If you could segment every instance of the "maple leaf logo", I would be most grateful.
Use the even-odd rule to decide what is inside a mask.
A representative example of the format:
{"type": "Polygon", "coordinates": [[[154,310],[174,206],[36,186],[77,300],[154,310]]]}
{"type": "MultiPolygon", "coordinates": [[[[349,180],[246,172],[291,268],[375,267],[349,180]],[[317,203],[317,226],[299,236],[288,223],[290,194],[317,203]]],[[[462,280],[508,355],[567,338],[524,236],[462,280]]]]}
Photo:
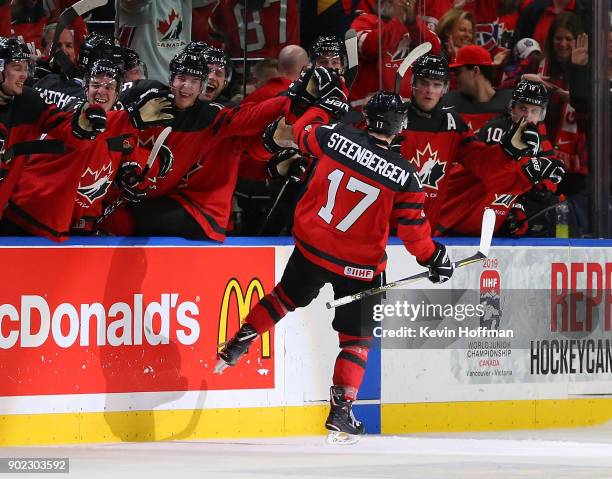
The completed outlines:
{"type": "Polygon", "coordinates": [[[169,15],[167,20],[162,21],[158,21],[158,30],[163,36],[160,41],[165,41],[174,39],[178,39],[182,31],[182,21],[180,17],[173,8],[169,15]]]}
{"type": "Polygon", "coordinates": [[[421,166],[422,159],[428,160],[430,159],[437,160],[438,151],[433,151],[429,142],[423,150],[416,149],[416,157],[412,157],[410,161],[415,164],[419,169],[421,166]]]}

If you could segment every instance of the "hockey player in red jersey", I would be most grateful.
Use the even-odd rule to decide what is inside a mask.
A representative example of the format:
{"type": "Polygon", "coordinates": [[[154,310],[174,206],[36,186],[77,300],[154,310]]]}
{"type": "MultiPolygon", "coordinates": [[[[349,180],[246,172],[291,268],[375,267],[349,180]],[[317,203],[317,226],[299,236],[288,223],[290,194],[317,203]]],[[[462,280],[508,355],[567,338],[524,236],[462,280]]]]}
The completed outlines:
{"type": "MultiPolygon", "coordinates": [[[[381,1],[381,7],[384,11],[380,12],[382,29],[379,30],[379,21],[377,14],[363,13],[356,17],[350,27],[357,31],[359,59],[360,67],[356,78],[351,88],[349,98],[352,106],[360,107],[365,103],[368,96],[381,89],[393,90],[397,71],[401,63],[411,50],[417,45],[424,42],[432,42],[432,53],[439,53],[441,47],[439,38],[432,32],[415,12],[415,0],[406,3],[387,0],[381,1]],[[379,80],[379,66],[382,66],[382,85],[379,80]],[[379,36],[382,42],[382,51],[379,53],[379,36]],[[387,16],[386,14],[391,12],[394,14],[387,16]],[[381,54],[383,59],[378,60],[381,54]]],[[[406,98],[411,95],[410,82],[410,75],[406,74],[399,93],[406,98]]]]}
{"type": "Polygon", "coordinates": [[[527,124],[515,124],[505,133],[501,145],[497,144],[488,146],[478,139],[475,134],[452,107],[442,107],[439,101],[448,88],[448,67],[445,59],[439,56],[428,54],[418,59],[413,65],[413,95],[409,103],[407,127],[398,139],[402,156],[413,163],[418,172],[426,196],[424,209],[433,228],[436,225],[446,193],[449,174],[455,162],[468,169],[477,177],[481,179],[489,190],[496,191],[496,181],[501,177],[505,182],[510,177],[515,180],[515,185],[508,192],[523,191],[532,184],[515,160],[539,148],[539,136],[536,128],[527,124]]]}
{"type": "MultiPolygon", "coordinates": [[[[220,352],[217,373],[237,362],[257,336],[269,330],[288,313],[311,303],[325,283],[331,283],[336,298],[359,292],[380,284],[380,276],[386,265],[385,249],[389,233],[389,217],[395,217],[399,223],[398,234],[409,252],[416,256],[419,263],[429,268],[429,277],[432,282],[448,281],[453,272],[453,266],[446,253],[445,247],[432,241],[429,227],[422,209],[424,197],[414,168],[390,148],[391,141],[405,122],[405,106],[400,96],[394,93],[382,91],[375,94],[364,108],[367,124],[366,132],[341,123],[328,124],[328,112],[336,102],[345,100],[339,77],[331,71],[318,67],[316,74],[320,99],[295,124],[295,138],[302,152],[317,157],[317,165],[306,192],[296,207],[293,233],[296,246],[279,283],[248,314],[242,327],[220,352]]],[[[332,326],[338,332],[341,351],[336,360],[331,391],[331,409],[325,425],[329,431],[351,436],[362,434],[365,426],[352,415],[351,405],[356,398],[363,376],[373,332],[372,316],[362,314],[364,305],[356,302],[336,308],[332,326]]]]}
{"type": "MultiPolygon", "coordinates": [[[[103,213],[103,201],[112,190],[115,180],[125,198],[133,199],[149,186],[146,180],[137,185],[133,178],[137,178],[145,166],[148,152],[137,146],[138,130],[136,126],[146,127],[141,110],[147,108],[147,114],[156,120],[170,121],[173,117],[161,111],[171,103],[163,95],[153,96],[141,105],[130,105],[127,110],[112,110],[120,91],[123,74],[121,69],[108,60],[96,60],[85,76],[85,95],[88,102],[99,106],[107,114],[107,128],[83,149],[57,156],[37,155],[28,158],[12,195],[6,211],[6,220],[27,233],[45,236],[55,240],[64,240],[71,234],[93,234],[96,221],[103,213]]],[[[162,150],[151,176],[163,177],[171,165],[171,155],[168,150],[162,150]]]]}
{"type": "Polygon", "coordinates": [[[93,107],[88,104],[83,105],[72,113],[63,113],[53,105],[46,104],[37,92],[25,85],[30,65],[30,53],[24,44],[13,38],[0,38],[0,217],[15,184],[18,179],[27,155],[35,153],[60,153],[77,149],[87,148],[89,141],[106,128],[106,117],[99,107],[93,107]],[[48,142],[38,141],[42,133],[50,133],[58,141],[48,142]]]}
{"type": "MultiPolygon", "coordinates": [[[[220,152],[222,141],[231,142],[240,136],[249,136],[262,133],[267,125],[285,112],[290,104],[286,96],[275,97],[257,104],[244,104],[234,108],[226,108],[217,103],[200,101],[197,97],[204,91],[209,70],[204,56],[199,52],[192,53],[189,46],[183,51],[176,55],[170,64],[170,87],[174,94],[174,100],[172,130],[165,143],[174,154],[173,168],[163,181],[159,181],[144,201],[131,205],[109,217],[104,229],[117,234],[126,234],[168,236],[181,236],[198,239],[224,240],[231,207],[232,195],[236,179],[238,156],[232,152],[226,158],[223,154],[215,155],[214,151],[220,152]],[[211,195],[215,195],[215,201],[211,201],[211,195]],[[206,173],[214,170],[214,175],[206,173]]],[[[139,96],[140,92],[163,86],[158,82],[141,80],[125,93],[127,99],[139,96]]],[[[162,128],[153,128],[140,133],[141,143],[152,143],[162,128]]]]}
{"type": "Polygon", "coordinates": [[[528,225],[523,207],[517,200],[517,195],[526,192],[534,187],[541,189],[549,189],[554,191],[565,173],[563,163],[552,158],[553,152],[552,146],[545,136],[544,120],[548,98],[548,94],[543,84],[523,79],[514,89],[509,111],[505,114],[488,122],[480,131],[478,135],[480,139],[488,144],[496,144],[500,142],[504,132],[515,122],[523,118],[528,122],[540,126],[540,148],[535,159],[526,157],[519,160],[527,177],[531,180],[531,185],[526,185],[523,191],[515,190],[511,193],[507,193],[506,187],[512,188],[515,182],[510,175],[505,186],[501,177],[496,190],[490,192],[468,169],[460,169],[452,174],[449,183],[446,197],[436,229],[441,234],[477,236],[480,230],[480,219],[485,208],[492,208],[496,214],[495,231],[516,236],[526,233],[528,225]]]}

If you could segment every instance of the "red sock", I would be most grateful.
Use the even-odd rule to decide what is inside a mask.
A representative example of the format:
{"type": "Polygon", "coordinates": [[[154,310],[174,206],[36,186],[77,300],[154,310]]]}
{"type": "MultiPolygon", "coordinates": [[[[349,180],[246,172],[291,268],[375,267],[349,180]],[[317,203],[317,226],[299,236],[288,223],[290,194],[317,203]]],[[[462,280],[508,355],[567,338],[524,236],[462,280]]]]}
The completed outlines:
{"type": "Polygon", "coordinates": [[[291,300],[286,294],[279,283],[269,294],[265,295],[249,313],[245,319],[245,323],[249,323],[260,335],[274,327],[277,322],[284,317],[287,313],[295,310],[295,306],[291,300]]]}
{"type": "Polygon", "coordinates": [[[333,378],[333,384],[344,388],[345,392],[345,399],[350,400],[355,400],[364,375],[372,337],[366,337],[350,336],[339,332],[339,339],[341,351],[336,360],[333,378]]]}

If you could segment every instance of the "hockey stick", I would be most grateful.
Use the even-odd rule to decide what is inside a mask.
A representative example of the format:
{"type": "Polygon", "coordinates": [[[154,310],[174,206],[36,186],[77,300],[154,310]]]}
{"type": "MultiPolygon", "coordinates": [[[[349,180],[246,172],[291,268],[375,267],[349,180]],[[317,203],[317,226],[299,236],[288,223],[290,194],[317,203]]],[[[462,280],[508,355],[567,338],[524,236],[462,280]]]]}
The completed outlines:
{"type": "Polygon", "coordinates": [[[422,56],[428,53],[432,48],[432,44],[429,42],[425,42],[418,45],[410,51],[399,67],[396,74],[395,85],[395,93],[399,94],[401,83],[404,77],[406,72],[411,65],[422,56]]]}
{"type": "Polygon", "coordinates": [[[107,4],[109,0],[80,0],[64,10],[60,15],[57,22],[52,44],[51,52],[57,43],[62,32],[72,21],[94,9],[107,4]]]}
{"type": "Polygon", "coordinates": [[[52,61],[57,62],[61,71],[67,76],[72,76],[70,72],[74,71],[74,66],[72,60],[66,55],[62,49],[58,47],[59,38],[68,25],[77,18],[96,8],[106,5],[109,0],[80,0],[63,11],[58,18],[54,35],[50,51],[53,58],[52,61]]]}
{"type": "Polygon", "coordinates": [[[167,138],[172,131],[172,127],[168,126],[162,130],[155,141],[151,151],[148,157],[147,162],[139,178],[139,182],[143,180],[150,170],[161,148],[164,144],[167,138]]]}
{"type": "Polygon", "coordinates": [[[529,217],[522,220],[518,222],[518,226],[522,225],[524,223],[528,223],[534,219],[555,208],[559,205],[565,203],[567,203],[567,198],[566,200],[560,201],[557,203],[548,206],[543,208],[529,217]]]}
{"type": "Polygon", "coordinates": [[[266,217],[264,221],[258,231],[256,235],[260,236],[264,231],[277,206],[287,187],[290,182],[290,178],[286,178],[282,186],[279,191],[273,204],[268,212],[266,217]]]}
{"type": "MultiPolygon", "coordinates": [[[[465,258],[453,263],[454,268],[459,268],[485,259],[488,255],[491,244],[495,222],[495,213],[492,209],[486,208],[483,215],[480,242],[478,252],[471,256],[465,258]]],[[[362,292],[340,298],[332,302],[326,302],[327,309],[331,309],[377,294],[381,293],[387,290],[415,282],[428,277],[429,273],[427,270],[400,280],[378,287],[363,291],[362,292]]]]}
{"type": "MultiPolygon", "coordinates": [[[[172,131],[172,127],[168,126],[162,130],[155,141],[147,160],[147,161],[135,184],[143,181],[150,170],[158,154],[166,139],[172,131]]],[[[101,224],[125,202],[125,197],[121,194],[115,201],[105,208],[103,214],[95,221],[95,230],[101,224]]]]}
{"type": "Polygon", "coordinates": [[[346,86],[349,90],[355,79],[358,71],[358,49],[357,32],[353,29],[349,29],[345,35],[345,47],[347,55],[347,62],[348,64],[344,76],[346,86]]]}

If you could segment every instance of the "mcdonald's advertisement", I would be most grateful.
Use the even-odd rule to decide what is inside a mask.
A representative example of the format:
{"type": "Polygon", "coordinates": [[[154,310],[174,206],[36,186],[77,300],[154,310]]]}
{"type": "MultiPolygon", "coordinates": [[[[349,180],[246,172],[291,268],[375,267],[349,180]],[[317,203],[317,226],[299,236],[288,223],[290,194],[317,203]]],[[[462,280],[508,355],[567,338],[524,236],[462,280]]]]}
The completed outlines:
{"type": "Polygon", "coordinates": [[[103,248],[97,247],[59,248],[0,248],[0,262],[10,274],[10,281],[5,281],[0,292],[0,396],[17,396],[236,389],[265,389],[274,387],[273,336],[268,333],[257,339],[236,367],[226,369],[223,375],[212,375],[219,345],[233,336],[249,311],[274,285],[274,247],[145,247],[103,248]]]}

